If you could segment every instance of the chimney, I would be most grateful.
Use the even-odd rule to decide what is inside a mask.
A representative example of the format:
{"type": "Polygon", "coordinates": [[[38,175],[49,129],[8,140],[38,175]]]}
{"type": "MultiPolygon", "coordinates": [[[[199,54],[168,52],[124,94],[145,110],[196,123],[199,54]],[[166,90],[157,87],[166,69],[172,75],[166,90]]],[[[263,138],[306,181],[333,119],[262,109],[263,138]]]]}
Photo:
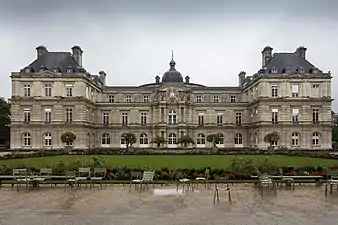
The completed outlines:
{"type": "Polygon", "coordinates": [[[185,78],[185,83],[188,83],[186,84],[190,83],[190,78],[191,77],[187,76],[185,78]]]}
{"type": "Polygon", "coordinates": [[[303,58],[305,59],[306,58],[306,54],[307,48],[306,48],[302,46],[301,46],[297,48],[295,52],[295,53],[299,55],[303,58]]]}
{"type": "Polygon", "coordinates": [[[272,52],[273,48],[269,46],[266,46],[261,53],[262,53],[262,68],[265,68],[271,59],[272,57],[272,52]]]}
{"type": "Polygon", "coordinates": [[[155,78],[155,83],[160,83],[160,77],[157,75],[155,78]]]}
{"type": "Polygon", "coordinates": [[[242,87],[244,83],[244,81],[246,77],[246,73],[243,71],[241,71],[238,76],[239,78],[239,86],[242,87]]]}
{"type": "Polygon", "coordinates": [[[99,78],[104,86],[105,84],[106,86],[106,73],[104,71],[100,71],[99,74],[99,78]]]}
{"type": "Polygon", "coordinates": [[[36,48],[37,52],[37,58],[41,57],[44,53],[48,52],[47,48],[44,46],[41,45],[36,48]]]}
{"type": "Polygon", "coordinates": [[[72,47],[71,50],[72,48],[72,53],[73,57],[80,67],[82,67],[82,55],[83,51],[82,51],[81,47],[76,45],[77,46],[72,47]]]}

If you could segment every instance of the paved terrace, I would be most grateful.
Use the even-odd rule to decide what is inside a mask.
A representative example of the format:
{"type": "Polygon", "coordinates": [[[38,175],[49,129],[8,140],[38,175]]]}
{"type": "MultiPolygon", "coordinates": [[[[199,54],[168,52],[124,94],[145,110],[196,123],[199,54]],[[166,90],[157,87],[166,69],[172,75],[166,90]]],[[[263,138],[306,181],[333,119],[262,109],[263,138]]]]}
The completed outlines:
{"type": "Polygon", "coordinates": [[[284,187],[278,190],[277,196],[266,191],[262,197],[252,184],[236,184],[231,186],[232,204],[229,204],[225,190],[225,186],[220,186],[220,203],[213,205],[213,189],[207,190],[203,187],[199,187],[199,190],[174,193],[176,190],[174,186],[162,186],[158,185],[148,191],[142,192],[133,190],[129,194],[129,186],[115,185],[109,185],[101,191],[98,186],[94,189],[65,190],[63,186],[54,187],[50,189],[48,185],[36,191],[26,191],[22,189],[18,193],[15,189],[11,190],[9,186],[5,186],[0,189],[0,224],[50,225],[59,224],[95,224],[146,225],[159,224],[163,225],[176,224],[196,225],[201,224],[217,224],[222,225],[227,224],[274,225],[304,224],[311,225],[317,224],[328,225],[336,224],[338,220],[338,191],[328,198],[324,197],[324,187],[316,187],[312,184],[296,187],[295,191],[288,190],[284,187]]]}

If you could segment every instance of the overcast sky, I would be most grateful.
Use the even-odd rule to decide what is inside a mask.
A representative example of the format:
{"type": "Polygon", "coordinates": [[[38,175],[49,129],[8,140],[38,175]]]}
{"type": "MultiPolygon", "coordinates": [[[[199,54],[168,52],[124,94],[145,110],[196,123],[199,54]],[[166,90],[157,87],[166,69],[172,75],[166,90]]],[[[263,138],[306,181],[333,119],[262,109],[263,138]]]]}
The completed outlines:
{"type": "MultiPolygon", "coordinates": [[[[0,4],[0,65],[1,73],[0,96],[10,97],[10,73],[22,69],[36,58],[36,46],[45,45],[49,51],[69,51],[73,45],[80,45],[84,51],[83,62],[85,69],[94,74],[103,69],[107,74],[108,85],[138,85],[153,82],[156,75],[162,76],[168,69],[172,48],[175,56],[176,67],[184,76],[189,75],[192,82],[207,85],[237,85],[238,73],[243,70],[250,76],[261,67],[261,51],[265,45],[269,45],[274,48],[273,52],[294,52],[297,47],[302,45],[308,48],[307,59],[321,70],[331,71],[334,78],[338,72],[338,0],[285,0],[281,1],[267,0],[238,0],[234,1],[222,0],[164,0],[112,0],[108,1],[70,0],[2,0],[0,4]]],[[[334,87],[338,84],[338,79],[332,78],[333,99],[337,97],[338,91],[334,87]]],[[[333,103],[338,110],[338,101],[333,103]]]]}

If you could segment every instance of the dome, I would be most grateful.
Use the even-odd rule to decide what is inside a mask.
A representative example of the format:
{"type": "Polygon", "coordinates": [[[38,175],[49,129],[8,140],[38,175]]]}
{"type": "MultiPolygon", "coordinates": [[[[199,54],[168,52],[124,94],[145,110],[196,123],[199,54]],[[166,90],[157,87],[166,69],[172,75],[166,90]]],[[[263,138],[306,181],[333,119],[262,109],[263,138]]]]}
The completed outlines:
{"type": "Polygon", "coordinates": [[[169,64],[170,65],[170,69],[164,74],[162,78],[162,82],[183,82],[183,78],[180,72],[178,72],[175,68],[175,62],[172,57],[172,59],[169,64]]]}

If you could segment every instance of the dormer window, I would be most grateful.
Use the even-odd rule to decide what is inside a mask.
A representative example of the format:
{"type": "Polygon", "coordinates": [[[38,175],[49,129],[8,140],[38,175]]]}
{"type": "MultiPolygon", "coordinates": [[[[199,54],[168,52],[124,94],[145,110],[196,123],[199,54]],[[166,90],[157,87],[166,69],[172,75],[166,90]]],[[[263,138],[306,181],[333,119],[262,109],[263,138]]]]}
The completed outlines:
{"type": "Polygon", "coordinates": [[[277,68],[273,67],[271,70],[272,75],[273,74],[277,74],[278,71],[277,68]]]}
{"type": "Polygon", "coordinates": [[[296,70],[300,73],[304,73],[304,68],[302,67],[300,67],[296,70]]]}
{"type": "Polygon", "coordinates": [[[54,73],[59,73],[60,71],[61,70],[57,67],[53,68],[53,70],[54,73]]]}
{"type": "Polygon", "coordinates": [[[25,70],[26,74],[27,73],[33,72],[32,71],[31,67],[26,67],[25,70]]]}
{"type": "Polygon", "coordinates": [[[292,68],[288,67],[283,69],[283,73],[287,73],[287,74],[291,73],[291,69],[292,68]]]}
{"type": "Polygon", "coordinates": [[[47,67],[41,66],[39,70],[41,72],[45,71],[47,69],[45,68],[47,67]]]}
{"type": "Polygon", "coordinates": [[[66,71],[68,73],[72,73],[73,72],[73,68],[72,67],[68,67],[66,71]]]}
{"type": "Polygon", "coordinates": [[[309,73],[314,73],[314,74],[318,72],[318,69],[316,68],[311,68],[309,71],[309,73]]]}

